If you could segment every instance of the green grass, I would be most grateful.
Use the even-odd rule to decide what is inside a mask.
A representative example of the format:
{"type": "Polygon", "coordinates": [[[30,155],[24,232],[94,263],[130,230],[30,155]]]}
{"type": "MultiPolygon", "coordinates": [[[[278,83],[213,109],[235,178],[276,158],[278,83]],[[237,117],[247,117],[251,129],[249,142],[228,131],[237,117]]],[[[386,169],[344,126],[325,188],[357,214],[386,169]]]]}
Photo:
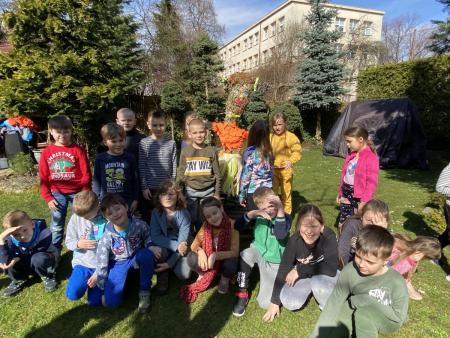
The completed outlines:
{"type": "MultiPolygon", "coordinates": [[[[150,315],[142,316],[137,314],[137,290],[135,286],[130,287],[122,307],[115,310],[88,307],[84,300],[76,302],[67,301],[64,294],[67,279],[70,273],[70,254],[64,254],[57,277],[61,282],[60,288],[54,293],[45,295],[42,285],[36,281],[16,297],[9,299],[0,299],[0,337],[91,337],[95,336],[116,337],[215,337],[306,337],[312,329],[319,314],[318,307],[313,298],[301,312],[282,311],[281,316],[272,323],[264,323],[261,319],[264,313],[256,304],[254,293],[244,317],[235,319],[231,314],[234,299],[233,295],[219,295],[215,287],[200,295],[197,301],[189,306],[178,299],[178,291],[181,284],[173,278],[169,295],[163,297],[153,296],[150,315]]],[[[402,170],[381,171],[379,187],[377,197],[387,202],[392,212],[392,228],[397,232],[434,234],[432,230],[422,221],[419,214],[429,200],[439,173],[448,161],[437,154],[431,154],[430,171],[402,170]]],[[[423,261],[414,279],[414,285],[427,293],[422,302],[411,301],[409,311],[409,321],[400,331],[390,337],[448,337],[450,332],[450,284],[445,279],[445,272],[439,267],[423,261]]],[[[320,150],[305,148],[302,160],[296,166],[294,205],[296,211],[302,203],[311,202],[321,206],[327,224],[333,227],[338,211],[334,202],[336,195],[342,160],[337,158],[323,157],[320,150]]],[[[10,194],[0,193],[0,217],[13,208],[22,208],[35,217],[49,218],[47,208],[36,190],[23,194],[10,194]]],[[[8,284],[7,277],[0,277],[0,290],[8,284]]],[[[256,292],[258,287],[257,281],[252,277],[256,292]]]]}

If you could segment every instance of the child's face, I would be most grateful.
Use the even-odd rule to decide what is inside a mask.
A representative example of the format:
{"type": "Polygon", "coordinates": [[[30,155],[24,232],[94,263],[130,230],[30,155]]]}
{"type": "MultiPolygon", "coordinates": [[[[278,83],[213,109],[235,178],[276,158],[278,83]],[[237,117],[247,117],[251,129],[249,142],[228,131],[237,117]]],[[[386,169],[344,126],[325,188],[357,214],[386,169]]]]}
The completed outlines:
{"type": "Polygon", "coordinates": [[[286,130],[286,124],[284,120],[282,119],[277,119],[273,124],[273,130],[276,135],[280,135],[284,133],[286,130]]]}
{"type": "Polygon", "coordinates": [[[122,226],[126,226],[128,223],[128,207],[124,205],[120,204],[115,204],[106,209],[105,216],[108,221],[115,225],[122,226]]]}
{"type": "Polygon", "coordinates": [[[21,225],[17,226],[15,231],[13,232],[12,236],[17,240],[23,242],[28,242],[32,240],[34,229],[34,222],[31,220],[25,220],[27,221],[23,221],[21,225]]]}
{"type": "Polygon", "coordinates": [[[176,205],[177,199],[177,195],[176,191],[172,190],[168,190],[167,192],[159,195],[159,201],[162,207],[165,208],[172,208],[176,205]]]}
{"type": "Polygon", "coordinates": [[[275,204],[274,204],[270,195],[269,195],[256,205],[257,206],[259,210],[265,211],[271,218],[273,218],[277,215],[278,211],[278,209],[275,204]]]}
{"type": "Polygon", "coordinates": [[[105,144],[108,148],[108,152],[113,155],[119,155],[123,154],[125,146],[125,139],[120,137],[114,137],[114,138],[104,141],[105,144]]]}
{"type": "Polygon", "coordinates": [[[223,209],[216,206],[210,206],[208,207],[203,208],[203,214],[205,218],[208,223],[214,226],[218,226],[221,224],[223,216],[223,209]]]}
{"type": "Polygon", "coordinates": [[[67,146],[71,144],[72,143],[71,138],[72,134],[72,130],[70,129],[50,129],[50,133],[53,138],[55,141],[55,145],[62,146],[67,146]]]}
{"type": "Polygon", "coordinates": [[[388,223],[386,219],[381,213],[377,213],[372,211],[366,211],[362,216],[362,222],[363,226],[372,225],[376,225],[381,227],[386,228],[388,227],[388,223]]]}
{"type": "Polygon", "coordinates": [[[134,114],[128,113],[119,113],[117,114],[116,123],[119,125],[123,127],[125,131],[131,131],[136,125],[136,119],[134,114]]]}
{"type": "Polygon", "coordinates": [[[299,232],[305,243],[309,245],[313,245],[319,238],[324,229],[324,225],[322,224],[315,218],[310,215],[307,215],[300,220],[299,228],[299,232]]]}
{"type": "Polygon", "coordinates": [[[193,125],[189,127],[189,133],[190,137],[194,144],[199,145],[199,146],[203,145],[205,140],[206,134],[206,130],[204,126],[198,125],[193,125]]]}
{"type": "Polygon", "coordinates": [[[147,123],[147,125],[151,132],[153,136],[157,139],[162,139],[164,135],[165,127],[165,120],[161,118],[150,118],[147,123]]]}
{"type": "Polygon", "coordinates": [[[368,275],[366,276],[375,275],[379,275],[383,273],[386,262],[387,264],[387,259],[380,258],[375,256],[371,254],[365,254],[358,250],[355,255],[355,263],[358,268],[359,272],[363,275],[368,275]]]}
{"type": "Polygon", "coordinates": [[[363,148],[366,144],[363,138],[361,137],[353,137],[345,136],[345,139],[347,147],[353,152],[357,152],[363,149],[363,148]]]}

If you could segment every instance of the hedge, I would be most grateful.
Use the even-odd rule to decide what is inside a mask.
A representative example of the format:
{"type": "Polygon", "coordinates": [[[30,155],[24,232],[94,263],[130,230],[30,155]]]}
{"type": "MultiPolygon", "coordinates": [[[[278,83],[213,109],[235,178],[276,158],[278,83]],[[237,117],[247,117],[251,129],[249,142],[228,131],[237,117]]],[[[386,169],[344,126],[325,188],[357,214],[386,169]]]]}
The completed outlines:
{"type": "Polygon", "coordinates": [[[414,101],[418,108],[427,138],[428,148],[435,149],[450,149],[450,54],[430,58],[407,62],[370,67],[359,74],[358,81],[357,94],[358,100],[408,97],[414,101]]]}

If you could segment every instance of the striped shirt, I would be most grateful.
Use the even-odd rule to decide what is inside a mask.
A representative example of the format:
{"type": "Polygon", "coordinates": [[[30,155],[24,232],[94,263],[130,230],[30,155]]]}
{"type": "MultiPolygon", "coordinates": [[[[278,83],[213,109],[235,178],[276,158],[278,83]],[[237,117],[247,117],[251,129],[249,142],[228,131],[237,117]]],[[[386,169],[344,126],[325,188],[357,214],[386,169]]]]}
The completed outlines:
{"type": "Polygon", "coordinates": [[[450,162],[443,170],[440,175],[436,185],[436,191],[445,195],[447,204],[450,205],[450,162]]]}
{"type": "Polygon", "coordinates": [[[139,173],[141,181],[142,189],[157,189],[163,180],[170,179],[175,179],[176,175],[177,162],[176,159],[177,154],[175,141],[171,140],[155,140],[150,137],[146,137],[140,141],[139,148],[139,173]]]}

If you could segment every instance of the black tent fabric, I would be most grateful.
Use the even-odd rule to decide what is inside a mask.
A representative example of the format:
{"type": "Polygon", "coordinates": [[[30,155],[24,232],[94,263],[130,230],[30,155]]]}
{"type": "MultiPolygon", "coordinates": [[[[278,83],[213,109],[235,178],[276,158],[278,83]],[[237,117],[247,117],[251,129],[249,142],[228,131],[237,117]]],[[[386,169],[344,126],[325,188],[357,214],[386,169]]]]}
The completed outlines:
{"type": "Polygon", "coordinates": [[[370,138],[374,144],[380,160],[380,168],[406,168],[413,167],[427,170],[426,149],[426,142],[424,133],[415,104],[408,98],[403,99],[373,100],[351,102],[345,109],[331,130],[325,142],[323,151],[324,155],[346,157],[348,151],[343,134],[347,128],[353,126],[363,127],[369,132],[370,138]]]}

